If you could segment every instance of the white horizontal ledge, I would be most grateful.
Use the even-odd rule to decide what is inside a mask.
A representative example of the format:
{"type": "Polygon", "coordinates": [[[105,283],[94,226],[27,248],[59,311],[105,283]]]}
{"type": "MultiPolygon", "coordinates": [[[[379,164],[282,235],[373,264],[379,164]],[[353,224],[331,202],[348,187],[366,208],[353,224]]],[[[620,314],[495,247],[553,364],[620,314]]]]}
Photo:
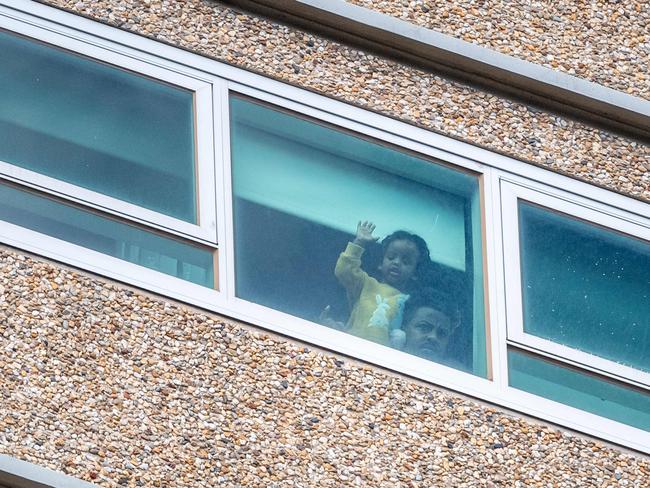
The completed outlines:
{"type": "Polygon", "coordinates": [[[650,137],[650,102],[640,98],[567,74],[485,48],[366,8],[353,5],[342,0],[225,0],[225,2],[346,41],[355,43],[404,60],[426,65],[467,82],[476,84],[555,110],[645,138],[650,137]]]}
{"type": "Polygon", "coordinates": [[[97,488],[97,485],[92,484],[52,470],[38,466],[34,464],[5,455],[0,454],[0,486],[6,486],[9,488],[97,488]]]}

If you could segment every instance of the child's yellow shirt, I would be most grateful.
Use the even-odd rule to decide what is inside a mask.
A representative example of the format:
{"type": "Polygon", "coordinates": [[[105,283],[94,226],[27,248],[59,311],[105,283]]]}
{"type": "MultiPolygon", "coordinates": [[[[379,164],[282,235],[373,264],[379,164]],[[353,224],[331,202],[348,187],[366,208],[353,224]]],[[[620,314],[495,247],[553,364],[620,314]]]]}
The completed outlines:
{"type": "Polygon", "coordinates": [[[401,327],[403,307],[405,302],[409,297],[390,285],[380,282],[361,269],[361,257],[364,252],[364,248],[350,242],[344,252],[339,256],[335,269],[335,274],[340,283],[345,287],[352,310],[348,322],[348,331],[357,336],[385,345],[389,345],[389,337],[390,331],[401,327]]]}

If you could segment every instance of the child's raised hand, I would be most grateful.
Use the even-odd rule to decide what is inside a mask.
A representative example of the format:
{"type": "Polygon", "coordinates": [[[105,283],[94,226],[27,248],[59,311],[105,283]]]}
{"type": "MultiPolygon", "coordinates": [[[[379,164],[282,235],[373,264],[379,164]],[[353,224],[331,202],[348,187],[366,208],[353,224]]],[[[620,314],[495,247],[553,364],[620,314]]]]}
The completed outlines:
{"type": "Polygon", "coordinates": [[[366,221],[359,221],[357,227],[356,238],[355,236],[354,244],[364,247],[369,244],[376,242],[379,238],[372,235],[374,230],[376,226],[372,222],[366,221]]]}

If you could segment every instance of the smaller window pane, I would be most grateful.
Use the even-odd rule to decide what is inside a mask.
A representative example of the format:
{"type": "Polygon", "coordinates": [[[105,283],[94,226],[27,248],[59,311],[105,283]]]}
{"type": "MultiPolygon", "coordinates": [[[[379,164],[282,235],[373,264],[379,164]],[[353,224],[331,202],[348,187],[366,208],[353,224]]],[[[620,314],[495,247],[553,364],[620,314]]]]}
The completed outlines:
{"type": "Polygon", "coordinates": [[[522,288],[525,332],[633,367],[650,372],[650,243],[527,203],[519,202],[519,216],[522,276],[522,288]]]}
{"type": "Polygon", "coordinates": [[[190,222],[196,222],[194,122],[194,95],[190,91],[34,41],[0,31],[0,160],[137,205],[190,222]]]}
{"type": "Polygon", "coordinates": [[[594,375],[581,372],[560,365],[519,351],[509,350],[508,357],[510,386],[595,414],[650,432],[650,394],[594,375]]]}
{"type": "Polygon", "coordinates": [[[156,234],[67,204],[4,184],[0,184],[0,220],[17,225],[158,271],[210,288],[214,288],[213,261],[213,254],[212,250],[156,234]]]}

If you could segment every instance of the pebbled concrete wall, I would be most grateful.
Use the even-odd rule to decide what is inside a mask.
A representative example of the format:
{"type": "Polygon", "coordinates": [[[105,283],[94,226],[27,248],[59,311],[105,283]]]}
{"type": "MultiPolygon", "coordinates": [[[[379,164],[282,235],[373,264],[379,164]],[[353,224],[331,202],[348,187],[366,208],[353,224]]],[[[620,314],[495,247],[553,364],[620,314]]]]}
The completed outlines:
{"type": "Polygon", "coordinates": [[[574,75],[587,80],[646,99],[650,99],[650,11],[645,0],[564,0],[560,2],[515,0],[480,1],[464,0],[450,2],[444,0],[345,0],[349,3],[361,6],[519,58],[574,75]]]}
{"type": "Polygon", "coordinates": [[[625,486],[642,488],[650,485],[650,460],[508,413],[472,400],[295,343],[213,315],[6,249],[0,251],[0,452],[104,486],[187,487],[312,487],[557,486],[625,486]]]}
{"type": "Polygon", "coordinates": [[[650,146],[559,116],[539,111],[532,108],[423,71],[372,55],[208,0],[47,0],[46,3],[67,9],[133,32],[172,43],[219,60],[413,123],[429,129],[636,197],[650,201],[650,146]]]}
{"type": "MultiPolygon", "coordinates": [[[[1,249],[0,264],[0,452],[61,471],[103,486],[334,486],[650,486],[649,458],[640,456],[407,379],[148,294],[7,249],[1,249]]],[[[540,165],[650,201],[650,147],[390,61],[206,0],[47,0],[51,3],[133,32],[170,42],[197,52],[540,165]]]]}

